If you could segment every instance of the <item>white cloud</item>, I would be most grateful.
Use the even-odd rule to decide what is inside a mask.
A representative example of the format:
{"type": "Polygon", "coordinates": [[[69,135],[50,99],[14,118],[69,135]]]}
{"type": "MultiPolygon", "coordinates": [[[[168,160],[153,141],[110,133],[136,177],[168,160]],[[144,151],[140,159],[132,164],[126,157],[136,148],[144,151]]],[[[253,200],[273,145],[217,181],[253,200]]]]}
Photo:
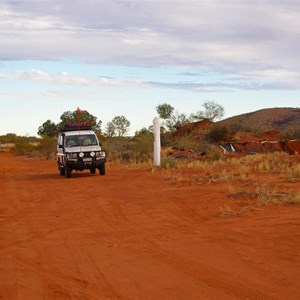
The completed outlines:
{"type": "MultiPolygon", "coordinates": [[[[0,2],[0,60],[20,60],[24,59],[39,60],[60,60],[66,58],[79,58],[90,63],[141,66],[186,66],[216,70],[228,75],[233,74],[258,80],[268,80],[280,83],[287,88],[295,88],[299,77],[300,65],[299,57],[300,41],[300,3],[296,1],[260,1],[256,0],[250,1],[235,0],[227,1],[216,0],[211,1],[93,1],[29,1],[0,2]]],[[[132,83],[102,78],[97,80],[78,77],[68,74],[61,74],[55,77],[32,70],[28,73],[15,73],[15,77],[21,79],[40,80],[66,84],[127,86],[132,83]]]]}
{"type": "Polygon", "coordinates": [[[124,87],[122,88],[131,87],[140,87],[146,84],[138,81],[134,81],[118,80],[106,77],[89,78],[73,75],[67,72],[62,72],[59,74],[53,75],[44,71],[36,69],[32,69],[32,70],[28,72],[24,71],[16,71],[8,73],[0,72],[0,79],[23,80],[48,83],[67,85],[86,86],[102,87],[106,86],[113,87],[124,87]]]}
{"type": "MultiPolygon", "coordinates": [[[[211,79],[209,83],[205,83],[193,80],[189,81],[174,82],[166,82],[134,80],[121,80],[108,77],[89,77],[77,76],[64,71],[54,75],[44,71],[36,69],[32,69],[29,71],[15,71],[8,73],[0,73],[0,79],[21,80],[62,85],[71,85],[79,87],[95,87],[96,89],[105,87],[120,88],[159,88],[177,90],[188,90],[196,92],[208,93],[215,92],[226,92],[238,90],[260,90],[289,89],[297,89],[299,85],[299,75],[294,72],[278,70],[263,70],[259,72],[248,72],[239,77],[236,76],[211,79]]],[[[188,77],[194,77],[196,74],[185,73],[181,74],[188,77]]],[[[49,92],[53,95],[53,91],[49,92]]],[[[48,95],[50,95],[48,90],[48,95]]]]}

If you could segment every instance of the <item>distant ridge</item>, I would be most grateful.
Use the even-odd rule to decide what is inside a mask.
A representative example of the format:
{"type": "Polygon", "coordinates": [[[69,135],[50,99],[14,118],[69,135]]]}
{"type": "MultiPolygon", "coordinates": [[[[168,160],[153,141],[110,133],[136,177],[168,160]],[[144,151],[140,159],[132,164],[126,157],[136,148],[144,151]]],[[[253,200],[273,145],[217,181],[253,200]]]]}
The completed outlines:
{"type": "Polygon", "coordinates": [[[238,124],[242,126],[254,128],[253,127],[259,128],[263,131],[272,130],[286,131],[287,130],[300,130],[300,108],[294,108],[289,107],[285,108],[268,108],[231,117],[218,122],[220,124],[227,125],[231,125],[238,124]]]}

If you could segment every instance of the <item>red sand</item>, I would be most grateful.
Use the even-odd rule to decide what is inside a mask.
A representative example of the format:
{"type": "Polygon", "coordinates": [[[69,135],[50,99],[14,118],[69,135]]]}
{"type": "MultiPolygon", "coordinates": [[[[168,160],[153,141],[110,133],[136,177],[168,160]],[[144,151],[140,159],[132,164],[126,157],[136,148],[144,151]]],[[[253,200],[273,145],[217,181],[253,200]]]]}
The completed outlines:
{"type": "MultiPolygon", "coordinates": [[[[0,299],[300,299],[300,205],[268,206],[238,217],[220,218],[218,208],[227,205],[238,205],[243,200],[228,198],[228,184],[195,184],[183,180],[175,184],[174,177],[198,176],[199,170],[180,170],[170,174],[166,171],[134,170],[108,164],[106,177],[87,173],[77,173],[70,179],[59,177],[55,161],[39,161],[0,152],[0,299]]],[[[300,191],[300,183],[290,183],[271,174],[257,174],[254,180],[272,183],[282,190],[300,191]]],[[[232,188],[236,188],[239,183],[232,182],[232,188]]]]}

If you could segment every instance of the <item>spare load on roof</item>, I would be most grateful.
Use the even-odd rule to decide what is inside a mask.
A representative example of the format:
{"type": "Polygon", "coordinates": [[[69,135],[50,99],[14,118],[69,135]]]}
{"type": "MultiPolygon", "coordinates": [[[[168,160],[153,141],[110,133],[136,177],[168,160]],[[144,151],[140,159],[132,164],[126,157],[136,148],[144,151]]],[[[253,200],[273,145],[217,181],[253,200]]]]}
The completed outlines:
{"type": "Polygon", "coordinates": [[[92,126],[86,123],[79,123],[77,124],[68,124],[62,125],[64,126],[60,128],[60,132],[72,131],[81,130],[92,130],[92,126]]]}

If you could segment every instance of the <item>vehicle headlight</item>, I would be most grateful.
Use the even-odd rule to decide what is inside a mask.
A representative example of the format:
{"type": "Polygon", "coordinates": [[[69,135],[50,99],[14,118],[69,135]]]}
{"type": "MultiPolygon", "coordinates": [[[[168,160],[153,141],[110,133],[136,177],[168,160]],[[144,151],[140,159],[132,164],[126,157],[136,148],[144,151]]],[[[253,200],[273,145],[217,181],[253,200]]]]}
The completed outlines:
{"type": "Polygon", "coordinates": [[[90,154],[91,157],[94,157],[95,156],[95,152],[93,150],[90,154]]]}
{"type": "Polygon", "coordinates": [[[84,153],[82,152],[80,152],[79,155],[80,158],[83,158],[84,157],[84,153]]]}
{"type": "Polygon", "coordinates": [[[77,154],[75,153],[68,153],[67,156],[67,158],[77,158],[77,154]]]}
{"type": "Polygon", "coordinates": [[[107,154],[103,151],[99,151],[101,152],[96,152],[95,154],[98,160],[98,157],[100,160],[101,157],[105,157],[106,155],[107,154]]]}

